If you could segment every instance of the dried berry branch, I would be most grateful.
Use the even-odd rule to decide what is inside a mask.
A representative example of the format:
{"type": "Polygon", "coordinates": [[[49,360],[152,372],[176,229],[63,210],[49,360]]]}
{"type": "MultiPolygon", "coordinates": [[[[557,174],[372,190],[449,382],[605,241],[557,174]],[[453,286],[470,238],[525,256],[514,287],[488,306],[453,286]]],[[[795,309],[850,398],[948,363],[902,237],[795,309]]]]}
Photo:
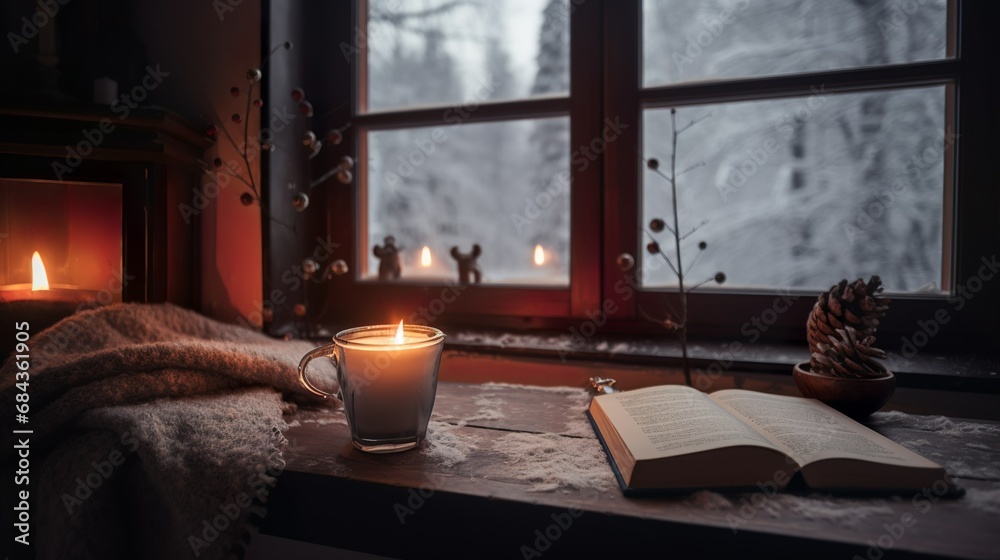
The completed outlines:
{"type": "MultiPolygon", "coordinates": [[[[677,198],[677,179],[688,172],[704,166],[704,161],[677,172],[677,148],[679,135],[711,115],[709,113],[691,121],[679,129],[676,120],[676,109],[671,109],[671,119],[672,139],[669,176],[660,170],[659,160],[652,158],[646,160],[647,167],[669,183],[671,191],[673,226],[668,225],[663,219],[655,218],[651,220],[646,234],[652,239],[646,246],[647,253],[663,259],[677,278],[680,301],[680,313],[676,312],[668,299],[666,303],[671,315],[663,319],[655,319],[640,307],[639,312],[647,319],[661,325],[671,332],[676,332],[679,337],[682,353],[682,364],[686,384],[691,387],[691,381],[688,351],[688,306],[687,295],[703,285],[713,281],[719,284],[725,283],[726,275],[720,272],[705,280],[693,285],[685,285],[687,274],[694,267],[701,255],[707,248],[707,242],[701,241],[698,245],[699,252],[691,262],[690,268],[686,271],[683,265],[681,243],[709,222],[703,221],[682,236],[681,231],[677,198]],[[673,260],[663,251],[654,234],[666,231],[673,237],[675,254],[673,260]]],[[[634,259],[629,255],[620,255],[617,262],[624,272],[634,267],[634,259]]]]}

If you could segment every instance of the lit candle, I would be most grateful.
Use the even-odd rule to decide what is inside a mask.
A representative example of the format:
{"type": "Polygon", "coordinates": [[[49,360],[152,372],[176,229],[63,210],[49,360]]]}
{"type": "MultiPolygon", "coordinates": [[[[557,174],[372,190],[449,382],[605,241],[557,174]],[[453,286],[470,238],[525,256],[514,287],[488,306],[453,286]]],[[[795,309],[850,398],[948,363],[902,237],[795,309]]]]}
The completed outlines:
{"type": "Polygon", "coordinates": [[[316,349],[305,356],[299,366],[300,379],[307,388],[317,394],[330,395],[311,384],[305,374],[307,363],[315,357],[332,354],[337,364],[337,376],[354,446],[364,451],[375,452],[394,452],[416,447],[425,436],[435,396],[438,369],[445,335],[437,329],[420,325],[404,325],[401,320],[398,325],[383,325],[350,329],[337,334],[332,344],[316,349]]]}
{"type": "Polygon", "coordinates": [[[91,290],[83,290],[76,286],[63,284],[53,284],[49,282],[48,275],[39,251],[35,251],[32,256],[31,263],[32,274],[31,283],[15,284],[0,286],[0,301],[10,302],[15,301],[54,301],[82,303],[93,300],[97,293],[91,290]]]}
{"type": "Polygon", "coordinates": [[[543,247],[539,244],[535,246],[534,253],[534,263],[538,266],[544,265],[545,261],[545,253],[543,247]]]}
{"type": "Polygon", "coordinates": [[[422,267],[427,268],[431,267],[432,261],[431,254],[430,250],[428,246],[424,246],[421,252],[420,263],[422,267]]]}

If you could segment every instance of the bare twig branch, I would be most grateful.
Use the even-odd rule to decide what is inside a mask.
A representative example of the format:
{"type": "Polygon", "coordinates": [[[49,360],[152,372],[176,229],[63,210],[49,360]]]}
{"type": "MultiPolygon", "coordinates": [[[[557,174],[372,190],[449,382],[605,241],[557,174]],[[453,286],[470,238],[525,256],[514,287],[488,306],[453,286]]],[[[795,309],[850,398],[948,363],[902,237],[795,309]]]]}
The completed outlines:
{"type": "MultiPolygon", "coordinates": [[[[689,122],[689,123],[680,129],[678,130],[675,126],[676,133],[675,131],[674,136],[678,136],[685,131],[689,129],[700,122],[712,116],[712,112],[710,111],[702,116],[689,122]]],[[[671,116],[674,123],[675,121],[675,117],[671,116]]]]}
{"type": "MultiPolygon", "coordinates": [[[[675,267],[670,259],[662,250],[658,248],[657,251],[658,253],[668,265],[674,273],[675,275],[680,276],[678,269],[675,267]]],[[[653,241],[657,241],[650,231],[644,229],[644,231],[653,241]]]]}
{"type": "Polygon", "coordinates": [[[710,222],[707,220],[703,220],[700,224],[694,227],[686,234],[680,238],[681,241],[685,240],[699,229],[710,222]]]}
{"type": "Polygon", "coordinates": [[[690,293],[707,283],[715,280],[714,274],[713,276],[695,285],[687,290],[687,293],[690,293]]]}
{"type": "Polygon", "coordinates": [[[687,168],[677,174],[678,177],[687,173],[695,169],[702,167],[703,167],[707,164],[705,162],[701,162],[697,164],[687,168]]]}

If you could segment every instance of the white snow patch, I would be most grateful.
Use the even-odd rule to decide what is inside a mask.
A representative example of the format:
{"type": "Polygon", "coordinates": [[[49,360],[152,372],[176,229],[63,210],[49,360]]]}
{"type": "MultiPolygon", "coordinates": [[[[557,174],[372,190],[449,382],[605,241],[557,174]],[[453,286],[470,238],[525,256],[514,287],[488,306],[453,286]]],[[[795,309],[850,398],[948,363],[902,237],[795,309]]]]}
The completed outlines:
{"type": "Polygon", "coordinates": [[[496,440],[492,449],[504,456],[504,462],[498,475],[529,482],[531,492],[551,492],[560,488],[591,489],[605,491],[617,488],[613,473],[598,442],[594,439],[573,438],[550,434],[510,433],[496,440]]]}
{"type": "Polygon", "coordinates": [[[897,411],[888,411],[873,414],[870,418],[873,425],[878,426],[896,425],[902,427],[933,432],[943,435],[959,437],[972,434],[995,435],[1000,435],[1000,426],[993,424],[974,422],[955,421],[944,416],[937,416],[909,414],[897,411]]]}
{"type": "Polygon", "coordinates": [[[580,388],[565,386],[542,386],[506,383],[494,382],[488,382],[481,385],[484,390],[494,392],[513,389],[517,389],[555,393],[564,393],[577,394],[582,393],[586,394],[586,391],[580,388]]]}
{"type": "Polygon", "coordinates": [[[476,450],[475,444],[455,431],[457,427],[446,422],[430,421],[428,425],[428,430],[424,454],[448,468],[465,461],[470,453],[476,450]]]}
{"type": "Polygon", "coordinates": [[[828,521],[839,525],[854,526],[859,522],[874,515],[891,515],[894,510],[886,504],[884,500],[870,500],[866,501],[842,499],[835,500],[831,499],[783,494],[775,500],[780,507],[787,510],[796,515],[812,521],[828,521]]]}
{"type": "Polygon", "coordinates": [[[471,421],[494,420],[505,418],[502,408],[504,403],[503,399],[497,398],[490,398],[498,396],[494,393],[486,393],[474,398],[473,403],[480,408],[470,417],[463,419],[467,422],[471,421]]]}
{"type": "Polygon", "coordinates": [[[341,417],[337,418],[330,418],[308,419],[304,419],[300,422],[307,424],[329,425],[334,424],[338,424],[347,425],[348,423],[346,417],[341,417]]]}
{"type": "Polygon", "coordinates": [[[686,499],[686,502],[692,506],[700,509],[713,511],[720,510],[730,509],[733,505],[728,498],[715,492],[702,490],[695,492],[686,499]]]}
{"type": "Polygon", "coordinates": [[[968,488],[964,499],[969,507],[983,511],[990,514],[1000,514],[1000,489],[983,490],[972,488],[968,488]]]}

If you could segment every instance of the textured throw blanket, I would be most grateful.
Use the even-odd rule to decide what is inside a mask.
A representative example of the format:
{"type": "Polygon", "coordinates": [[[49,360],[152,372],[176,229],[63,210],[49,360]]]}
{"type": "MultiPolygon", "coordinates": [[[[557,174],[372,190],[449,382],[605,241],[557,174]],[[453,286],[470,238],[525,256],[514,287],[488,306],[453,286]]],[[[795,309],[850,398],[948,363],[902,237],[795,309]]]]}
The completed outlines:
{"type": "MultiPolygon", "coordinates": [[[[296,369],[300,357],[315,345],[304,342],[277,341],[239,326],[225,325],[172,305],[121,304],[76,314],[43,332],[31,334],[30,423],[14,427],[31,429],[31,542],[39,559],[215,559],[240,557],[265,507],[267,496],[283,466],[283,414],[296,406],[290,401],[317,402],[298,383],[296,369]]],[[[12,359],[0,371],[0,403],[15,403],[15,369],[12,359]]],[[[311,376],[335,387],[333,367],[329,361],[317,361],[311,376]]],[[[12,434],[8,430],[3,443],[4,464],[14,465],[12,434]]]]}

